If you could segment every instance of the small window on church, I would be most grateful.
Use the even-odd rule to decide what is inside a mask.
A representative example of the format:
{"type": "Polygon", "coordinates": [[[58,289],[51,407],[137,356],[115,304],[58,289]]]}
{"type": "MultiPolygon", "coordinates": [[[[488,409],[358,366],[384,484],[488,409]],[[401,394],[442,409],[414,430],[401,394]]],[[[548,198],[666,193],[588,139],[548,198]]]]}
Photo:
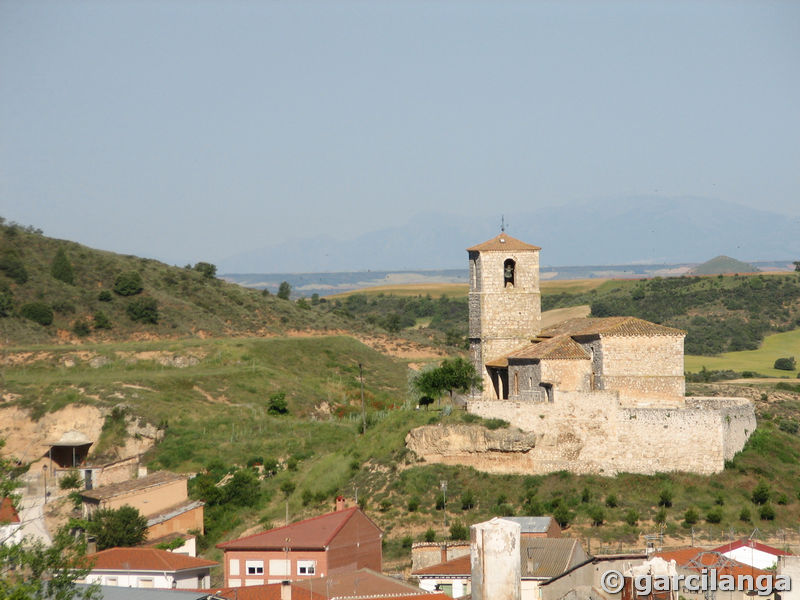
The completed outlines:
{"type": "Polygon", "coordinates": [[[504,263],[504,287],[513,287],[515,280],[515,261],[511,259],[507,259],[504,263]]]}

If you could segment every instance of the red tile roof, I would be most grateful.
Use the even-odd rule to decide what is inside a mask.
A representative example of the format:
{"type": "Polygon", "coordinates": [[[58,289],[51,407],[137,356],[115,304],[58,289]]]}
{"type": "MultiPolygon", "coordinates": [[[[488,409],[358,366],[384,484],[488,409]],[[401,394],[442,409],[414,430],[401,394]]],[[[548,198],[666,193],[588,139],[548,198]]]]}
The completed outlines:
{"type": "Polygon", "coordinates": [[[581,336],[621,336],[625,337],[646,336],[685,336],[686,332],[679,329],[663,326],[631,316],[620,316],[618,317],[592,318],[576,318],[565,321],[543,331],[540,336],[554,337],[558,335],[568,335],[572,337],[581,336]]]}
{"type": "Polygon", "coordinates": [[[467,249],[467,251],[502,251],[506,250],[510,251],[517,250],[541,250],[540,247],[528,244],[510,236],[503,232],[492,239],[467,249]]]}
{"type": "Polygon", "coordinates": [[[412,575],[456,576],[471,576],[471,568],[470,555],[464,555],[439,564],[423,568],[413,572],[412,575]]]}
{"type": "Polygon", "coordinates": [[[534,340],[534,343],[526,346],[508,355],[506,359],[553,359],[574,360],[579,359],[589,360],[590,356],[584,348],[568,336],[561,336],[542,340],[534,340]]]}
{"type": "MultiPolygon", "coordinates": [[[[358,507],[353,507],[348,509],[329,513],[294,523],[289,525],[218,544],[216,547],[226,550],[282,550],[286,548],[293,550],[316,550],[325,549],[336,535],[355,514],[359,513],[371,523],[358,507]]],[[[376,530],[381,530],[373,524],[376,530]]]]}
{"type": "MultiPolygon", "coordinates": [[[[388,588],[382,590],[366,591],[361,589],[353,591],[352,585],[349,590],[329,590],[326,584],[326,578],[312,580],[321,583],[312,591],[307,585],[310,580],[291,582],[291,600],[326,600],[330,598],[343,599],[352,597],[361,600],[381,600],[390,598],[398,600],[451,600],[448,596],[440,592],[426,592],[408,584],[405,590],[400,591],[388,588]]],[[[215,596],[235,600],[280,600],[282,583],[230,588],[213,588],[207,591],[215,596]]]]}
{"type": "MultiPolygon", "coordinates": [[[[232,600],[281,600],[281,583],[269,584],[252,586],[220,588],[213,588],[206,591],[215,596],[225,598],[232,600]]],[[[292,600],[327,600],[326,596],[318,593],[298,588],[292,584],[291,596],[292,600]]]]}
{"type": "Polygon", "coordinates": [[[715,568],[718,576],[729,575],[736,577],[740,575],[750,575],[755,578],[761,575],[769,575],[769,572],[750,566],[720,555],[718,552],[691,547],[677,550],[657,553],[656,555],[667,561],[674,560],[678,566],[701,572],[703,568],[715,568]]]}
{"type": "Polygon", "coordinates": [[[0,500],[0,524],[19,523],[20,519],[11,499],[7,497],[0,500]]]}
{"type": "Polygon", "coordinates": [[[792,556],[791,552],[784,551],[761,543],[755,540],[751,540],[739,539],[741,540],[734,541],[714,549],[713,551],[721,553],[726,553],[736,549],[744,547],[751,548],[770,554],[777,556],[792,556]]]}
{"type": "Polygon", "coordinates": [[[87,560],[92,566],[92,570],[162,571],[173,572],[206,567],[217,566],[219,563],[199,558],[191,557],[153,548],[128,548],[119,547],[109,549],[87,556],[87,560]]]}

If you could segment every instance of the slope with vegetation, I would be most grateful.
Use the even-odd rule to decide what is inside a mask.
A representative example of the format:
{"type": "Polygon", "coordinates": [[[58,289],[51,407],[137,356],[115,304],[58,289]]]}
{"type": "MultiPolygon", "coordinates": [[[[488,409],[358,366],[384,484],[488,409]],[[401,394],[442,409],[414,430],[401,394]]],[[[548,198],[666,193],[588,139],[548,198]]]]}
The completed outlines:
{"type": "Polygon", "coordinates": [[[86,339],[98,342],[136,338],[151,339],[166,337],[279,334],[294,329],[359,329],[360,323],[341,318],[335,313],[305,310],[303,306],[254,290],[227,283],[215,277],[215,266],[204,262],[182,268],[169,266],[157,261],[92,249],[73,242],[48,238],[36,229],[6,223],[0,218],[0,335],[5,346],[86,339]]]}

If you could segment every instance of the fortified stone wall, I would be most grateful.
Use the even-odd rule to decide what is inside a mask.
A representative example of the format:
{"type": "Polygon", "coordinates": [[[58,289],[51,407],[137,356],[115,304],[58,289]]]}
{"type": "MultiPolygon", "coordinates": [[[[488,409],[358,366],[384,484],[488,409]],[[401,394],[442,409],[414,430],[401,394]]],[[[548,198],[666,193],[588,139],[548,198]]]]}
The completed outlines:
{"type": "Polygon", "coordinates": [[[496,439],[492,444],[475,444],[475,438],[454,443],[454,431],[432,428],[417,428],[407,440],[417,440],[408,446],[427,461],[466,464],[487,471],[539,474],[560,470],[608,475],[623,472],[650,474],[661,471],[686,471],[707,474],[719,472],[724,468],[724,462],[740,450],[756,425],[753,407],[747,400],[734,398],[687,398],[687,406],[657,407],[626,407],[621,405],[617,394],[609,392],[559,392],[552,403],[540,403],[482,400],[469,402],[468,411],[487,418],[501,418],[535,438],[533,445],[526,449],[532,440],[510,430],[505,431],[522,447],[517,450],[495,450],[500,445],[496,439]],[[426,429],[423,437],[418,429],[426,429]]]}

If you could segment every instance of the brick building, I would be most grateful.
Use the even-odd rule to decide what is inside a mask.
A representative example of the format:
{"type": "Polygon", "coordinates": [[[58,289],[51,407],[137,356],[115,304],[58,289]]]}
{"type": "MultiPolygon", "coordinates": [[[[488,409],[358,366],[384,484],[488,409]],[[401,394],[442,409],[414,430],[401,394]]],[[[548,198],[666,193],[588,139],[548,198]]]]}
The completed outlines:
{"type": "Polygon", "coordinates": [[[309,579],[364,568],[380,571],[382,562],[382,531],[357,507],[344,509],[340,506],[339,510],[260,533],[217,544],[224,552],[225,587],[232,587],[260,585],[288,580],[309,579]]]}

